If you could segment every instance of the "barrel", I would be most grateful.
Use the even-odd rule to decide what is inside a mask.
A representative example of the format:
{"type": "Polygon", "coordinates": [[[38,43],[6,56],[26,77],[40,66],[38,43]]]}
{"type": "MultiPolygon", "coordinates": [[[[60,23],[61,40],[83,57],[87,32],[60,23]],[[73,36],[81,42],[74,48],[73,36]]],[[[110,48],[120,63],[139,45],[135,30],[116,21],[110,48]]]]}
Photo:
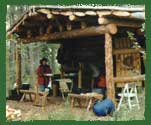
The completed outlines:
{"type": "Polygon", "coordinates": [[[112,101],[113,100],[111,100],[107,98],[102,101],[99,101],[94,104],[93,108],[93,112],[98,116],[105,116],[110,114],[113,113],[114,109],[115,111],[115,107],[112,101]]]}

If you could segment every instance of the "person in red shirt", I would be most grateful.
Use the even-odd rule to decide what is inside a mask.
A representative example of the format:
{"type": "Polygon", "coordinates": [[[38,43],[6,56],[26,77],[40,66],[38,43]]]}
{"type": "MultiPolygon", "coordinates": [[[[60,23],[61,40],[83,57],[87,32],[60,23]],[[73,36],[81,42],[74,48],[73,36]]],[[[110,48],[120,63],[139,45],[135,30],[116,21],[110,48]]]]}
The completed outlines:
{"type": "Polygon", "coordinates": [[[100,73],[97,85],[97,88],[100,88],[102,92],[103,95],[106,96],[106,77],[105,79],[106,75],[105,77],[105,71],[101,71],[101,73],[100,73]]]}
{"type": "Polygon", "coordinates": [[[37,69],[37,75],[38,79],[39,91],[43,91],[41,92],[45,91],[45,88],[47,88],[50,80],[49,76],[46,76],[46,74],[50,74],[51,72],[50,66],[47,64],[48,62],[47,58],[44,58],[40,60],[40,64],[38,68],[37,69]]]}

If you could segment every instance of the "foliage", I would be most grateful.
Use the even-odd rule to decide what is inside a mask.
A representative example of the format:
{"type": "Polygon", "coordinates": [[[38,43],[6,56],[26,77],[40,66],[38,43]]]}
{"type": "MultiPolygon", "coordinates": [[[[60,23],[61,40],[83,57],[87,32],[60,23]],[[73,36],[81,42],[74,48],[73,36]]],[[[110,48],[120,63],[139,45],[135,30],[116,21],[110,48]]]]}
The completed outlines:
{"type": "MultiPolygon", "coordinates": [[[[141,48],[141,47],[138,43],[134,33],[129,31],[127,31],[128,37],[133,41],[133,45],[132,48],[139,49],[137,48],[141,48]]],[[[140,51],[140,52],[142,55],[144,61],[144,65],[146,61],[146,51],[140,51]]],[[[141,29],[140,28],[141,32],[143,32],[145,31],[145,23],[143,23],[141,29]]]]}
{"type": "MultiPolygon", "coordinates": [[[[8,37],[7,36],[6,45],[6,68],[7,76],[6,80],[7,84],[7,93],[8,91],[8,90],[12,89],[13,84],[16,82],[16,77],[15,79],[16,73],[16,71],[15,66],[16,68],[15,54],[16,48],[20,48],[21,50],[21,55],[22,65],[21,63],[22,69],[22,82],[27,82],[32,84],[33,87],[36,82],[36,70],[39,64],[39,60],[44,57],[47,57],[49,61],[49,64],[53,71],[53,73],[58,73],[59,71],[59,65],[56,60],[57,48],[58,50],[59,45],[48,44],[46,43],[41,43],[37,41],[35,43],[27,44],[17,44],[17,40],[19,40],[19,38],[17,34],[14,34],[8,37]]],[[[29,6],[17,6],[13,5],[9,6],[8,4],[7,9],[7,15],[6,19],[7,29],[8,29],[29,9],[29,6]]]]}
{"type": "Polygon", "coordinates": [[[141,32],[144,32],[145,30],[145,23],[142,24],[141,32]]]}

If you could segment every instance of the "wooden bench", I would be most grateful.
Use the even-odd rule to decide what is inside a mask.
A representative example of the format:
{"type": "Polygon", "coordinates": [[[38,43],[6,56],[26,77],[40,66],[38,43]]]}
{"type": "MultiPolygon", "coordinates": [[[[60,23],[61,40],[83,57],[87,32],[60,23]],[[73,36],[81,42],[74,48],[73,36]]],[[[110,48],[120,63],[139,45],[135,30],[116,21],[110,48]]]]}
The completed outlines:
{"type": "Polygon", "coordinates": [[[30,101],[34,101],[34,98],[33,100],[32,95],[36,96],[34,95],[36,94],[34,90],[20,90],[20,93],[24,94],[23,95],[21,99],[20,98],[20,102],[21,102],[26,99],[27,94],[28,95],[30,99],[30,101]]]}
{"type": "Polygon", "coordinates": [[[87,111],[89,111],[93,103],[97,100],[102,100],[103,96],[103,95],[96,93],[87,93],[85,94],[70,94],[68,95],[70,99],[70,102],[71,108],[75,106],[73,105],[77,102],[80,107],[82,107],[82,103],[80,102],[85,101],[87,106],[87,111]]]}
{"type": "Polygon", "coordinates": [[[21,99],[20,98],[20,102],[21,102],[26,99],[26,95],[28,95],[30,99],[30,101],[34,101],[34,103],[35,101],[34,105],[39,106],[45,106],[46,104],[47,98],[46,98],[49,93],[47,92],[38,92],[38,95],[42,97],[42,103],[40,104],[38,104],[39,100],[38,98],[38,102],[37,100],[35,103],[36,97],[37,94],[35,90],[20,90],[20,93],[23,93],[23,95],[21,99]],[[34,98],[33,100],[32,96],[33,94],[34,98]]]}

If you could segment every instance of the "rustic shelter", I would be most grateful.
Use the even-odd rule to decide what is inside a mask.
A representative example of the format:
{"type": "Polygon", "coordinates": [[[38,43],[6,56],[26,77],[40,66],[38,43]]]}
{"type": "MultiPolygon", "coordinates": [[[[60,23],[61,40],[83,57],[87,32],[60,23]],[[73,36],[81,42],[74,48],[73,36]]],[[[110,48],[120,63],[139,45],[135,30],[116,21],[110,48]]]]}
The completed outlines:
{"type": "MultiPolygon", "coordinates": [[[[124,83],[135,82],[141,83],[144,79],[141,57],[140,52],[141,50],[145,49],[145,42],[144,33],[140,31],[140,29],[145,20],[145,10],[144,6],[135,6],[131,7],[127,6],[66,6],[34,6],[19,19],[7,32],[7,36],[10,37],[14,34],[18,34],[18,40],[17,44],[29,44],[33,42],[59,43],[69,53],[73,53],[66,56],[71,62],[67,63],[58,57],[58,61],[64,66],[64,64],[68,65],[69,64],[78,64],[78,79],[77,83],[79,88],[83,87],[85,83],[82,80],[84,76],[82,74],[83,64],[90,62],[92,64],[97,63],[100,67],[104,65],[106,72],[107,96],[115,102],[115,86],[122,86],[124,83]],[[135,41],[133,41],[128,38],[127,31],[133,32],[135,35],[141,47],[136,49],[132,47],[135,41]],[[135,71],[135,75],[130,74],[133,71],[135,71]]],[[[18,86],[22,85],[21,84],[21,57],[20,48],[16,48],[16,78],[18,86]]],[[[71,72],[76,72],[76,69],[71,72]]],[[[63,55],[65,59],[65,52],[63,55]]]]}

